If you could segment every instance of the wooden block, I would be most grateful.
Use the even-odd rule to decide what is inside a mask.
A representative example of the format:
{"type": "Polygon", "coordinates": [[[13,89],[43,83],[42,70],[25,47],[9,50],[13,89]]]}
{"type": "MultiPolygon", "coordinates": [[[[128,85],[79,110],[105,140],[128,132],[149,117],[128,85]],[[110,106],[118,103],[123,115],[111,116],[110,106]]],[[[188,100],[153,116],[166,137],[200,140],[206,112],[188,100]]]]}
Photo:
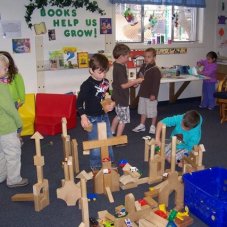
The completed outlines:
{"type": "Polygon", "coordinates": [[[114,201],[112,194],[112,193],[109,187],[106,187],[105,189],[110,203],[113,203],[114,201]]]}
{"type": "Polygon", "coordinates": [[[137,180],[130,175],[124,175],[120,177],[120,183],[124,185],[126,185],[130,183],[135,183],[136,181],[137,180]]]}
{"type": "Polygon", "coordinates": [[[194,220],[193,219],[192,217],[188,216],[184,217],[184,219],[182,222],[181,220],[177,218],[175,219],[175,223],[177,226],[178,227],[186,227],[192,225],[194,220]]]}
{"type": "Polygon", "coordinates": [[[115,217],[108,212],[107,213],[106,211],[105,218],[114,222],[115,218],[115,217]]]}
{"type": "Polygon", "coordinates": [[[108,107],[110,105],[113,103],[115,103],[110,99],[112,98],[107,98],[102,101],[101,102],[102,107],[105,113],[109,112],[108,107]]]}
{"type": "Polygon", "coordinates": [[[44,166],[45,162],[44,164],[44,156],[37,156],[37,155],[33,157],[34,159],[34,165],[37,166],[44,166]]]}
{"type": "Polygon", "coordinates": [[[137,201],[135,201],[135,205],[136,211],[143,209],[141,208],[141,204],[137,201]]]}
{"type": "Polygon", "coordinates": [[[158,207],[158,203],[153,199],[150,197],[144,197],[144,199],[148,204],[151,208],[155,208],[158,207]]]}
{"type": "Polygon", "coordinates": [[[71,144],[72,153],[73,159],[73,165],[75,173],[79,173],[79,165],[78,150],[78,144],[76,139],[72,139],[71,144]]]}
{"type": "Polygon", "coordinates": [[[39,212],[40,211],[45,208],[45,207],[49,205],[50,201],[49,200],[49,185],[48,180],[44,179],[43,182],[39,183],[39,182],[33,185],[33,189],[34,201],[35,211],[39,212]]]}
{"type": "Polygon", "coordinates": [[[147,197],[149,196],[153,198],[153,197],[157,197],[159,192],[159,190],[158,189],[155,189],[148,191],[143,194],[147,197]]]}
{"type": "Polygon", "coordinates": [[[105,140],[100,140],[84,141],[83,144],[83,148],[84,150],[88,150],[96,148],[105,147],[121,144],[124,144],[128,142],[127,136],[123,135],[124,136],[112,137],[107,139],[109,140],[103,139],[105,140]]]}
{"type": "Polygon", "coordinates": [[[153,224],[150,222],[144,219],[140,219],[139,222],[139,227],[159,227],[157,225],[153,224]]]}
{"type": "Polygon", "coordinates": [[[81,203],[82,216],[82,220],[85,225],[85,227],[89,227],[90,226],[89,223],[89,213],[88,202],[87,198],[82,198],[80,199],[81,203]]]}
{"type": "Polygon", "coordinates": [[[137,183],[138,185],[146,183],[148,183],[149,180],[148,177],[143,178],[139,179],[138,178],[137,183]]]}
{"type": "Polygon", "coordinates": [[[166,227],[168,223],[168,220],[165,219],[161,217],[153,212],[151,212],[149,216],[145,217],[146,220],[158,226],[159,227],[166,227]]]}
{"type": "Polygon", "coordinates": [[[80,179],[84,179],[88,181],[89,180],[93,178],[93,173],[91,172],[88,173],[84,170],[80,172],[76,177],[76,178],[80,179]]]}
{"type": "Polygon", "coordinates": [[[57,189],[57,198],[59,198],[65,201],[68,206],[72,206],[76,205],[77,200],[80,198],[81,198],[81,192],[80,188],[76,186],[74,182],[70,181],[65,181],[64,186],[60,188],[57,189]]]}
{"type": "Polygon", "coordinates": [[[16,194],[11,197],[11,201],[16,202],[30,201],[34,201],[34,197],[33,193],[23,193],[21,194],[16,194]]]}
{"type": "Polygon", "coordinates": [[[121,185],[120,183],[120,188],[123,190],[125,190],[137,187],[139,185],[136,183],[130,183],[126,185],[121,185]]]}

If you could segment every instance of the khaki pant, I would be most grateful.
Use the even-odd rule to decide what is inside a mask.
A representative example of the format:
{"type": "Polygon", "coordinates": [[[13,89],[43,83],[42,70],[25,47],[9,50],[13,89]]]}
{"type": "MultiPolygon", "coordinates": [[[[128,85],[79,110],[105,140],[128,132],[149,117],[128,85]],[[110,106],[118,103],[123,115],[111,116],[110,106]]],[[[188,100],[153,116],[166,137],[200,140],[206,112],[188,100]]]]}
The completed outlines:
{"type": "Polygon", "coordinates": [[[20,141],[17,135],[17,131],[9,134],[0,136],[0,182],[2,182],[7,179],[7,185],[9,185],[16,184],[22,180],[20,173],[21,169],[21,146],[20,141]]]}

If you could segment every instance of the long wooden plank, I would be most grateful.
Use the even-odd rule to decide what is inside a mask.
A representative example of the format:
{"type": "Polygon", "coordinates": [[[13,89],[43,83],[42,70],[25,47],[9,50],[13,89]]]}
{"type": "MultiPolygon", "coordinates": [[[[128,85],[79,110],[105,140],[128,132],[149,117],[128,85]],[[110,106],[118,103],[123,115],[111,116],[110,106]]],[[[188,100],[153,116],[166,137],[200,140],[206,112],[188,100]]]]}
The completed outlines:
{"type": "Polygon", "coordinates": [[[15,195],[11,197],[11,201],[15,202],[30,201],[34,201],[34,197],[33,193],[24,193],[20,194],[15,194],[15,195]]]}
{"type": "Polygon", "coordinates": [[[84,141],[83,144],[83,148],[84,150],[88,150],[96,148],[112,146],[114,145],[127,143],[128,141],[127,136],[125,135],[121,136],[108,138],[108,141],[107,139],[101,140],[84,141]]]}

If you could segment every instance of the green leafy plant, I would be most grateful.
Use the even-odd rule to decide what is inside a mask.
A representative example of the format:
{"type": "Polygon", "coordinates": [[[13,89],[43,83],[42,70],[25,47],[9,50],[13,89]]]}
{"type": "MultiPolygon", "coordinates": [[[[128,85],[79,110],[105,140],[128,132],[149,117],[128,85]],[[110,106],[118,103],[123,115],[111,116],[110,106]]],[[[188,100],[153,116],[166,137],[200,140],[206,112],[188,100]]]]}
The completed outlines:
{"type": "Polygon", "coordinates": [[[37,9],[43,9],[48,6],[56,6],[60,8],[69,7],[75,8],[76,9],[85,7],[87,11],[96,12],[97,12],[102,15],[105,15],[105,11],[100,8],[97,3],[97,1],[83,0],[30,0],[30,3],[27,5],[25,5],[26,10],[25,19],[26,22],[29,28],[32,28],[33,25],[31,21],[33,12],[37,9]]]}

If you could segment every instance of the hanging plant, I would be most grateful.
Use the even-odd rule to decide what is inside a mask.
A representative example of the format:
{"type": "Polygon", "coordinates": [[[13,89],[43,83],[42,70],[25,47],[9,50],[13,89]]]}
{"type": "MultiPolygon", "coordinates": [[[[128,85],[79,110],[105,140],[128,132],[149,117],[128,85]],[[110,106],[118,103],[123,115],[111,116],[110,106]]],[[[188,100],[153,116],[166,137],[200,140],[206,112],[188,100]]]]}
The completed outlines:
{"type": "Polygon", "coordinates": [[[105,11],[98,7],[97,1],[83,0],[30,0],[30,3],[27,5],[25,5],[26,10],[25,19],[26,22],[29,28],[31,29],[33,25],[31,22],[33,12],[37,9],[43,9],[48,6],[56,6],[60,8],[69,7],[75,8],[76,9],[85,7],[87,11],[96,12],[97,12],[102,15],[105,15],[105,11]]]}

